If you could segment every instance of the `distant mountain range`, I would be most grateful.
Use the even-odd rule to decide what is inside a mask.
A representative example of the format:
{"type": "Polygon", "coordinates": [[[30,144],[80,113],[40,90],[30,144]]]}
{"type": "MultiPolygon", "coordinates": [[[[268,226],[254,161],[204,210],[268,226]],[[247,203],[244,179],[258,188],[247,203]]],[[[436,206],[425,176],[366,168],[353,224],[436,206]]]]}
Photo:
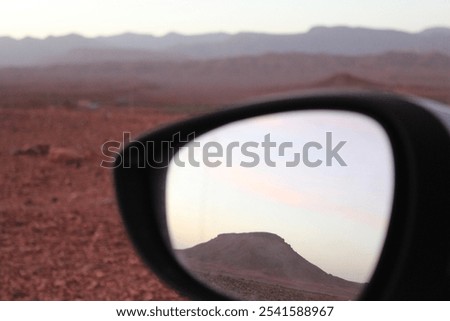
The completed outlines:
{"type": "MultiPolygon", "coordinates": [[[[283,292],[282,287],[289,291],[294,289],[314,298],[355,299],[361,289],[362,284],[347,281],[327,273],[298,254],[278,235],[265,232],[253,232],[251,233],[233,233],[221,234],[209,241],[184,250],[178,250],[176,253],[182,263],[195,275],[211,286],[216,287],[237,297],[248,299],[243,292],[247,286],[252,288],[254,292],[258,290],[264,293],[252,293],[261,300],[267,292],[276,287],[283,292]]],[[[274,293],[272,299],[278,299],[274,293]]]]}
{"type": "Polygon", "coordinates": [[[25,66],[57,64],[74,64],[98,62],[127,61],[136,61],[200,59],[199,60],[276,53],[315,53],[352,56],[379,54],[394,51],[424,53],[438,53],[450,55],[450,28],[438,28],[428,29],[418,33],[410,33],[392,30],[376,30],[364,28],[336,27],[316,27],[305,33],[288,34],[239,33],[235,34],[217,33],[191,36],[172,33],[159,37],[148,35],[127,33],[117,36],[89,38],[74,34],[58,37],[49,37],[45,39],[26,38],[19,40],[7,37],[0,37],[0,66],[25,66]]]}

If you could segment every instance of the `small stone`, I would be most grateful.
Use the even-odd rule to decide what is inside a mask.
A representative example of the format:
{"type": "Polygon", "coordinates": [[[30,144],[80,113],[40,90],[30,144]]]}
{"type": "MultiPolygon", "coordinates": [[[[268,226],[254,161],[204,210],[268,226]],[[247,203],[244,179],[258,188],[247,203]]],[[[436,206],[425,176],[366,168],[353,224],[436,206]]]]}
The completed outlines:
{"type": "Polygon", "coordinates": [[[13,150],[13,155],[15,156],[19,155],[36,156],[44,156],[48,154],[50,149],[50,145],[44,144],[36,144],[38,145],[33,145],[31,146],[27,145],[21,148],[14,151],[13,150]]]}
{"type": "Polygon", "coordinates": [[[83,161],[85,159],[83,155],[76,151],[76,150],[68,148],[54,148],[52,147],[48,155],[50,161],[57,163],[61,163],[67,165],[75,165],[79,167],[83,161]]]}

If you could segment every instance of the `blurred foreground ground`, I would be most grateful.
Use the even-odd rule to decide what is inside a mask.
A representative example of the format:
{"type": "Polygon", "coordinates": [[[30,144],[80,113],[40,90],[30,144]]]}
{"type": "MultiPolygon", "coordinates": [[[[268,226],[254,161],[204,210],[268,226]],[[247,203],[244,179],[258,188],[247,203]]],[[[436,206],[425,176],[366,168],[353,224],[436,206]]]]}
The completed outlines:
{"type": "Polygon", "coordinates": [[[36,109],[0,109],[0,247],[0,300],[175,300],[181,297],[163,285],[148,271],[134,251],[128,239],[120,218],[114,196],[111,170],[99,167],[102,157],[100,146],[106,141],[112,139],[121,141],[123,131],[131,132],[133,138],[146,130],[182,117],[176,114],[166,114],[149,109],[130,108],[125,110],[116,109],[84,110],[61,108],[40,108],[36,109]]]}
{"type": "Polygon", "coordinates": [[[123,132],[129,132],[134,137],[159,125],[236,102],[281,92],[302,91],[323,88],[355,88],[417,95],[450,104],[450,57],[438,54],[421,55],[408,53],[390,53],[380,56],[354,57],[290,54],[187,62],[107,63],[100,64],[0,69],[0,300],[174,300],[182,298],[161,284],[146,268],[134,251],[122,225],[114,197],[111,170],[100,167],[102,144],[109,140],[121,141],[123,132]]]}

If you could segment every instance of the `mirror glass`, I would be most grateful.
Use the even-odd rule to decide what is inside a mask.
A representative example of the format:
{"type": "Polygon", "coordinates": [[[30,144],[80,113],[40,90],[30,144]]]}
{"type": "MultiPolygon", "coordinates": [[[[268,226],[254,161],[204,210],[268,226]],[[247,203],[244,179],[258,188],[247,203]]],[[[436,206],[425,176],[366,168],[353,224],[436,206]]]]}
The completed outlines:
{"type": "Polygon", "coordinates": [[[166,192],[167,225],[171,244],[178,260],[193,276],[210,287],[236,299],[257,300],[355,300],[370,280],[380,255],[389,223],[394,191],[394,164],[393,153],[389,138],[382,126],[370,117],[355,112],[330,110],[309,110],[277,113],[241,120],[213,130],[194,139],[179,151],[172,160],[168,170],[166,192]]]}

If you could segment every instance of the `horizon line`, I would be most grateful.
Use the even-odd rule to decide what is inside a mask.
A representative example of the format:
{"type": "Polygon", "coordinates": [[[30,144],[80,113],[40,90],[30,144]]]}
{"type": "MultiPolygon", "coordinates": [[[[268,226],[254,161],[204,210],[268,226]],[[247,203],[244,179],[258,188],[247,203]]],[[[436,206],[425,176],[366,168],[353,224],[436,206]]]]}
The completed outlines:
{"type": "Polygon", "coordinates": [[[72,31],[60,34],[49,34],[45,36],[35,36],[29,35],[18,37],[5,34],[0,34],[0,38],[7,38],[18,41],[27,40],[45,40],[55,38],[61,38],[73,36],[89,39],[107,38],[125,35],[150,36],[156,38],[164,38],[170,36],[180,36],[191,37],[207,35],[227,35],[232,36],[242,34],[251,34],[274,35],[281,36],[307,34],[315,29],[336,29],[340,28],[353,29],[360,29],[378,31],[390,31],[408,34],[419,34],[427,31],[443,29],[450,31],[450,26],[437,25],[424,28],[417,31],[410,31],[394,28],[379,28],[355,25],[356,26],[348,25],[330,25],[318,24],[320,25],[313,26],[304,31],[290,32],[251,31],[249,30],[243,30],[234,32],[222,31],[208,31],[197,33],[185,33],[177,31],[169,31],[163,34],[154,34],[150,32],[130,31],[131,30],[109,34],[101,34],[88,36],[80,32],[72,31]]]}

